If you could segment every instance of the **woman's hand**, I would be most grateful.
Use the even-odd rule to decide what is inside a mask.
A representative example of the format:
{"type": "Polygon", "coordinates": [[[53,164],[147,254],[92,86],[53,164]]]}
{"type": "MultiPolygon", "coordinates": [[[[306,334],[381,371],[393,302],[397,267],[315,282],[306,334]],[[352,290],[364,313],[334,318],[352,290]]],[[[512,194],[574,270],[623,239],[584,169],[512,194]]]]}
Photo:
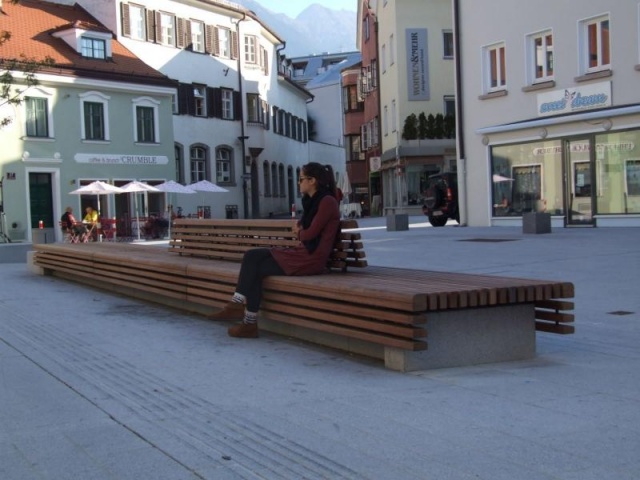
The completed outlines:
{"type": "Polygon", "coordinates": [[[302,229],[298,221],[296,221],[293,226],[292,229],[293,233],[295,234],[297,238],[299,238],[299,234],[302,229]]]}

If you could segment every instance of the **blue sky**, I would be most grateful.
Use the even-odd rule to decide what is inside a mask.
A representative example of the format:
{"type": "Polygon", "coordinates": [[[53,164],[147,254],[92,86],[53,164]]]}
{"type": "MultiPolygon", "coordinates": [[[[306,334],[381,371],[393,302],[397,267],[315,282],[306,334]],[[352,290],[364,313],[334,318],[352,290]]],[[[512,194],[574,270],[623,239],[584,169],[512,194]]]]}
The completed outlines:
{"type": "Polygon", "coordinates": [[[328,8],[339,10],[357,11],[357,0],[255,0],[264,7],[276,13],[283,13],[292,18],[294,18],[309,5],[316,3],[320,4],[328,8]]]}

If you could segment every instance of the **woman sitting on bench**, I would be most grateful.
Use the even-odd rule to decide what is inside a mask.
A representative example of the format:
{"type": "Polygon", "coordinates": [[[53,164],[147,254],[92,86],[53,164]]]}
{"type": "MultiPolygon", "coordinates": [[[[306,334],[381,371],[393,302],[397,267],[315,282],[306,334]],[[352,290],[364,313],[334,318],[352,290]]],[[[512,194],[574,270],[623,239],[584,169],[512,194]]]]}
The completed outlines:
{"type": "Polygon", "coordinates": [[[242,323],[233,326],[228,329],[228,334],[233,337],[252,338],[258,337],[257,317],[262,297],[262,282],[265,277],[273,275],[314,275],[326,272],[326,266],[336,240],[340,223],[340,213],[337,199],[334,173],[331,166],[313,162],[303,166],[299,181],[299,188],[303,196],[302,200],[303,210],[302,218],[294,225],[293,230],[301,243],[295,248],[258,248],[247,251],[243,257],[236,290],[231,300],[221,311],[208,316],[213,319],[242,320],[242,323]]]}

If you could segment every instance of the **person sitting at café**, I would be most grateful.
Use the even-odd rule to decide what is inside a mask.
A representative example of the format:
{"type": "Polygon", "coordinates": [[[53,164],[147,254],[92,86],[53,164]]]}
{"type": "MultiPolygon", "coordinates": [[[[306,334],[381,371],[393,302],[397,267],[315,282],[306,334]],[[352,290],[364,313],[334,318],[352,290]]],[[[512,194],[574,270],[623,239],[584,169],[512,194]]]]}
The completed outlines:
{"type": "Polygon", "coordinates": [[[165,219],[154,214],[151,214],[148,219],[143,226],[143,230],[145,237],[150,237],[154,239],[164,238],[168,225],[168,220],[165,219]]]}
{"type": "Polygon", "coordinates": [[[85,210],[85,215],[82,222],[86,225],[94,240],[95,240],[97,236],[97,232],[95,228],[99,220],[98,212],[88,205],[85,210]]]}
{"type": "Polygon", "coordinates": [[[78,222],[73,213],[72,207],[68,206],[65,211],[61,218],[61,223],[63,230],[69,233],[73,233],[79,236],[87,232],[86,228],[82,223],[78,222]]]}

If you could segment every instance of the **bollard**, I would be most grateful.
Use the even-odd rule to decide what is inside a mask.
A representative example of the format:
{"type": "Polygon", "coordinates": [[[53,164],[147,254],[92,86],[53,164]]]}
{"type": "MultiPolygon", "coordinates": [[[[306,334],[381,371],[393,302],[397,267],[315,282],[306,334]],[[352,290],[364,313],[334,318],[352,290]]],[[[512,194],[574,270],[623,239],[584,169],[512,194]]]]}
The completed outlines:
{"type": "Polygon", "coordinates": [[[43,220],[39,220],[39,225],[38,223],[39,229],[44,229],[44,224],[43,220]]]}
{"type": "Polygon", "coordinates": [[[291,205],[291,218],[295,218],[296,216],[296,205],[295,203],[291,205]]]}

